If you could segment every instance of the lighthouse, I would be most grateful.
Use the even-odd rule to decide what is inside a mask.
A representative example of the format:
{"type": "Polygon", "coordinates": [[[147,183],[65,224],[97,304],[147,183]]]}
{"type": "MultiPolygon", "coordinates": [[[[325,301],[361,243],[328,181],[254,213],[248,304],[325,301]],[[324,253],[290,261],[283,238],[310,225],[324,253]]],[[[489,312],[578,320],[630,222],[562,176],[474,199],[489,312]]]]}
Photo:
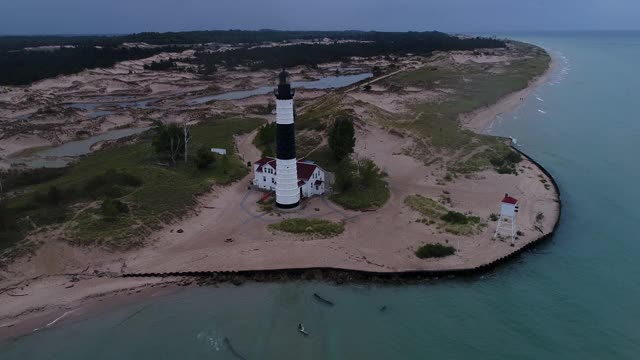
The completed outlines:
{"type": "Polygon", "coordinates": [[[274,92],[276,99],[276,125],[277,123],[276,135],[276,206],[281,209],[292,209],[298,207],[300,200],[300,188],[298,184],[297,161],[296,162],[295,143],[294,106],[293,101],[294,91],[291,87],[288,77],[288,73],[283,69],[279,76],[279,80],[278,85],[274,92]]]}

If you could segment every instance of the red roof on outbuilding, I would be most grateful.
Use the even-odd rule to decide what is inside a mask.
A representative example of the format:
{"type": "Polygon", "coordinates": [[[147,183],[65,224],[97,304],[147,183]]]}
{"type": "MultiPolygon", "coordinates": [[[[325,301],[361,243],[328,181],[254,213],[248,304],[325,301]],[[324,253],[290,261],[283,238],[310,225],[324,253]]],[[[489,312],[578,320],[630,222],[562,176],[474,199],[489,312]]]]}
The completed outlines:
{"type": "Polygon", "coordinates": [[[514,205],[517,204],[518,200],[508,195],[503,198],[502,203],[506,203],[514,205]]]}

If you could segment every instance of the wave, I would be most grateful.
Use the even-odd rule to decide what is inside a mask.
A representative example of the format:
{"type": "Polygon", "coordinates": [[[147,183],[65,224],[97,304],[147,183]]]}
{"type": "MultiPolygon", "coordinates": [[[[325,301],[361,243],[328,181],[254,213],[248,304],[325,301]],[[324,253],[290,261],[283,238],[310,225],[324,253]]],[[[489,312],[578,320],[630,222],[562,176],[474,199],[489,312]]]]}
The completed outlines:
{"type": "Polygon", "coordinates": [[[214,335],[213,333],[209,333],[204,331],[201,331],[201,332],[197,334],[196,339],[200,341],[203,341],[211,347],[216,351],[220,351],[221,347],[223,343],[223,337],[219,337],[214,335]]]}
{"type": "Polygon", "coordinates": [[[543,114],[548,114],[546,112],[540,109],[537,110],[537,111],[543,114]]]}

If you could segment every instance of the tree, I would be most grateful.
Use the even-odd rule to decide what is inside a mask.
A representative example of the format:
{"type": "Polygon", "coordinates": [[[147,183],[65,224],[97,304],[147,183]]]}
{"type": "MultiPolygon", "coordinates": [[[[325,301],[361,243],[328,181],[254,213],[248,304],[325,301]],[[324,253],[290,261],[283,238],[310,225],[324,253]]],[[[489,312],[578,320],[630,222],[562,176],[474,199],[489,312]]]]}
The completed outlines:
{"type": "Polygon", "coordinates": [[[60,202],[62,197],[60,191],[56,186],[52,185],[51,187],[50,185],[47,195],[47,201],[52,205],[58,205],[60,202]]]}
{"type": "Polygon", "coordinates": [[[335,182],[334,186],[336,190],[340,192],[347,191],[354,187],[357,182],[357,169],[355,163],[349,158],[344,158],[338,165],[335,174],[335,182]]]}
{"type": "Polygon", "coordinates": [[[375,182],[379,179],[383,177],[382,171],[380,169],[371,159],[365,159],[357,162],[358,172],[360,183],[363,187],[367,188],[375,184],[375,182]]]}
{"type": "Polygon", "coordinates": [[[153,139],[152,144],[157,154],[168,156],[174,166],[177,159],[184,151],[186,147],[183,144],[183,136],[185,136],[184,130],[176,123],[172,123],[166,124],[158,120],[155,125],[155,131],[156,133],[153,139]]]}
{"type": "Polygon", "coordinates": [[[223,155],[222,158],[221,162],[221,166],[223,171],[223,174],[228,174],[230,167],[230,160],[228,156],[229,155],[223,155]]]}
{"type": "Polygon", "coordinates": [[[192,126],[186,122],[182,125],[184,140],[184,158],[185,164],[188,160],[188,144],[191,138],[190,127],[192,126]]]}
{"type": "Polygon", "coordinates": [[[260,128],[256,137],[255,144],[263,151],[262,156],[265,157],[275,156],[276,133],[277,125],[274,121],[273,123],[266,124],[261,127],[260,128]]]}
{"type": "Polygon", "coordinates": [[[336,160],[341,161],[354,151],[355,141],[355,132],[352,119],[348,117],[344,116],[336,119],[329,132],[329,146],[331,149],[336,160]]]}
{"type": "Polygon", "coordinates": [[[196,167],[201,170],[205,169],[206,168],[215,161],[215,157],[213,153],[206,147],[205,146],[201,146],[197,151],[195,161],[196,167]]]}

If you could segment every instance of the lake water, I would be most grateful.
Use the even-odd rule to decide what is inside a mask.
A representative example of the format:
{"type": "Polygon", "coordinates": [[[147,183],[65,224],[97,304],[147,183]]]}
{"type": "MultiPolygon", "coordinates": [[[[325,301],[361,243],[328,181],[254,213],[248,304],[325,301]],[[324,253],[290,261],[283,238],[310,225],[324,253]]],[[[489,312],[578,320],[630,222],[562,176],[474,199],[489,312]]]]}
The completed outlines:
{"type": "Polygon", "coordinates": [[[91,147],[101,141],[115,140],[146,131],[149,128],[122,128],[108,131],[98,135],[81,140],[71,141],[58,146],[46,149],[35,153],[27,158],[20,158],[12,159],[12,163],[23,163],[32,168],[47,167],[53,168],[66,166],[74,157],[87,154],[91,152],[91,147]]]}
{"type": "Polygon", "coordinates": [[[540,161],[556,177],[562,190],[563,218],[554,239],[487,275],[473,278],[439,280],[411,286],[336,286],[320,283],[254,284],[186,289],[174,295],[152,299],[23,337],[0,347],[1,359],[238,359],[222,341],[227,336],[236,352],[247,359],[637,359],[640,352],[640,265],[640,238],[634,227],[640,223],[639,163],[640,125],[637,110],[637,87],[640,82],[637,60],[640,56],[640,33],[514,35],[511,36],[543,46],[558,55],[560,64],[552,78],[512,114],[505,114],[491,132],[516,137],[522,149],[540,161]],[[331,308],[312,299],[315,291],[337,303],[331,308]],[[305,338],[296,332],[297,323],[303,322],[312,336],[305,338]]]}
{"type": "MultiPolygon", "coordinates": [[[[292,82],[292,88],[317,89],[327,89],[345,87],[363,80],[372,77],[373,73],[364,73],[359,74],[323,77],[317,80],[309,81],[292,82]]],[[[266,86],[255,89],[239,91],[226,92],[221,94],[200,97],[187,101],[191,105],[203,104],[213,100],[236,100],[246,98],[253,96],[268,94],[274,92],[274,86],[266,86]]]]}

